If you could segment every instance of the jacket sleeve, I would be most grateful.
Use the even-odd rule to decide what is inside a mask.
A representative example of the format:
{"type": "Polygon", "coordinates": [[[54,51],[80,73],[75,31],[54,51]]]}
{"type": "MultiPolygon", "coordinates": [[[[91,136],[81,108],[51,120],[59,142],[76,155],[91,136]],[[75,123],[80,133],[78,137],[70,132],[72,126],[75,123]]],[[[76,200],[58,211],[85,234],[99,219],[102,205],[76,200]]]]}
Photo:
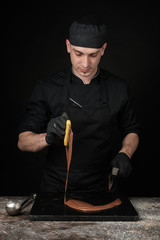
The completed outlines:
{"type": "Polygon", "coordinates": [[[45,94],[41,81],[39,81],[35,87],[32,96],[31,96],[27,105],[25,113],[18,130],[18,134],[25,131],[31,131],[37,133],[41,133],[46,131],[47,124],[48,120],[47,105],[45,94]]]}
{"type": "Polygon", "coordinates": [[[140,124],[138,123],[135,111],[133,104],[133,100],[131,98],[130,94],[129,89],[126,82],[124,82],[123,93],[123,98],[120,110],[118,114],[118,125],[119,129],[122,134],[123,137],[128,134],[131,133],[137,133],[139,136],[140,132],[140,124]]]}

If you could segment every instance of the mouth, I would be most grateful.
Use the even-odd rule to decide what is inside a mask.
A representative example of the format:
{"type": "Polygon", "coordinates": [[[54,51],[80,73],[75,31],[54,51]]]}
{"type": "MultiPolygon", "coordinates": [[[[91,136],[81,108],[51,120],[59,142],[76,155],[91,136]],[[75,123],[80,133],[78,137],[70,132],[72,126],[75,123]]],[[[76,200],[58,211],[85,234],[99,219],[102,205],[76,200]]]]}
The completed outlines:
{"type": "Polygon", "coordinates": [[[86,73],[90,72],[91,68],[87,68],[89,69],[80,69],[81,72],[86,73]]]}

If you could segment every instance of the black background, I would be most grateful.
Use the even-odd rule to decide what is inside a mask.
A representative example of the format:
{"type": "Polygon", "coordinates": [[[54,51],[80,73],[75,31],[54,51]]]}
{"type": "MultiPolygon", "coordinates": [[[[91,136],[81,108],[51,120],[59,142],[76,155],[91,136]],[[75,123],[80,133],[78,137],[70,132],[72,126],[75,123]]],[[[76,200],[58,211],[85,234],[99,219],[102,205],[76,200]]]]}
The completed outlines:
{"type": "Polygon", "coordinates": [[[69,57],[66,51],[65,40],[67,36],[69,26],[75,19],[88,12],[96,14],[101,17],[108,27],[108,46],[101,62],[101,66],[122,78],[127,80],[134,98],[137,115],[141,124],[142,130],[140,145],[132,160],[133,169],[132,173],[128,179],[121,182],[121,190],[129,196],[160,196],[160,169],[159,165],[160,159],[159,155],[160,145],[159,136],[160,132],[159,105],[159,49],[159,14],[160,6],[149,2],[142,5],[136,4],[108,4],[106,0],[105,6],[100,6],[96,3],[91,5],[80,6],[78,1],[74,6],[65,4],[58,6],[52,3],[39,3],[35,4],[23,3],[18,4],[12,3],[3,5],[1,9],[1,22],[2,44],[1,44],[3,68],[2,73],[1,103],[1,136],[2,150],[1,154],[0,187],[0,195],[24,195],[38,191],[38,188],[47,150],[37,153],[29,153],[21,152],[17,146],[17,130],[25,109],[28,100],[37,81],[44,78],[52,73],[65,68],[69,63],[69,57]]]}

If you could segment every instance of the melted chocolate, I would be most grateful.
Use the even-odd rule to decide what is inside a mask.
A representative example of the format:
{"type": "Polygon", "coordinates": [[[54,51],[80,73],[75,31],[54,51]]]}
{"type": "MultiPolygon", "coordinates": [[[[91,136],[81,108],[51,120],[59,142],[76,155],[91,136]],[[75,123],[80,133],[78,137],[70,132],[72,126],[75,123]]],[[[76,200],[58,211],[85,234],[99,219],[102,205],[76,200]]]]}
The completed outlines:
{"type": "Polygon", "coordinates": [[[67,167],[67,173],[65,187],[64,204],[71,208],[72,208],[78,211],[89,212],[101,211],[109,209],[119,205],[123,202],[118,198],[111,202],[106,204],[100,205],[94,205],[90,203],[87,203],[87,202],[75,199],[72,199],[66,200],[67,186],[68,182],[69,170],[71,161],[72,153],[73,134],[72,130],[71,129],[69,144],[66,148],[67,167]]]}

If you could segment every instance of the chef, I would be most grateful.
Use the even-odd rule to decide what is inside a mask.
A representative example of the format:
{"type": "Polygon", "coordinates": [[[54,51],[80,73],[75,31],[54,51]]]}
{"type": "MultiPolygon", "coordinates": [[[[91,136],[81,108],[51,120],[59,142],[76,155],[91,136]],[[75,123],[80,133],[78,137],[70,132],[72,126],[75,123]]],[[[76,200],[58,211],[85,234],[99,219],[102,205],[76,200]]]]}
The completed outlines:
{"type": "Polygon", "coordinates": [[[67,119],[71,120],[73,135],[73,144],[72,159],[69,172],[68,190],[75,192],[105,192],[109,190],[109,186],[108,181],[111,168],[115,167],[119,168],[118,177],[128,177],[132,169],[130,161],[133,154],[136,150],[139,142],[139,128],[129,95],[126,81],[99,67],[100,60],[104,54],[107,47],[107,30],[104,24],[96,21],[92,16],[84,16],[72,23],[69,30],[69,35],[66,44],[67,51],[70,55],[71,67],[60,72],[55,73],[43,80],[39,80],[28,103],[25,114],[19,129],[18,147],[23,151],[36,152],[48,147],[48,153],[45,165],[40,188],[42,192],[64,192],[67,168],[65,150],[63,143],[67,119]],[[122,139],[121,147],[117,152],[113,151],[115,144],[115,129],[119,129],[122,139]]]}

